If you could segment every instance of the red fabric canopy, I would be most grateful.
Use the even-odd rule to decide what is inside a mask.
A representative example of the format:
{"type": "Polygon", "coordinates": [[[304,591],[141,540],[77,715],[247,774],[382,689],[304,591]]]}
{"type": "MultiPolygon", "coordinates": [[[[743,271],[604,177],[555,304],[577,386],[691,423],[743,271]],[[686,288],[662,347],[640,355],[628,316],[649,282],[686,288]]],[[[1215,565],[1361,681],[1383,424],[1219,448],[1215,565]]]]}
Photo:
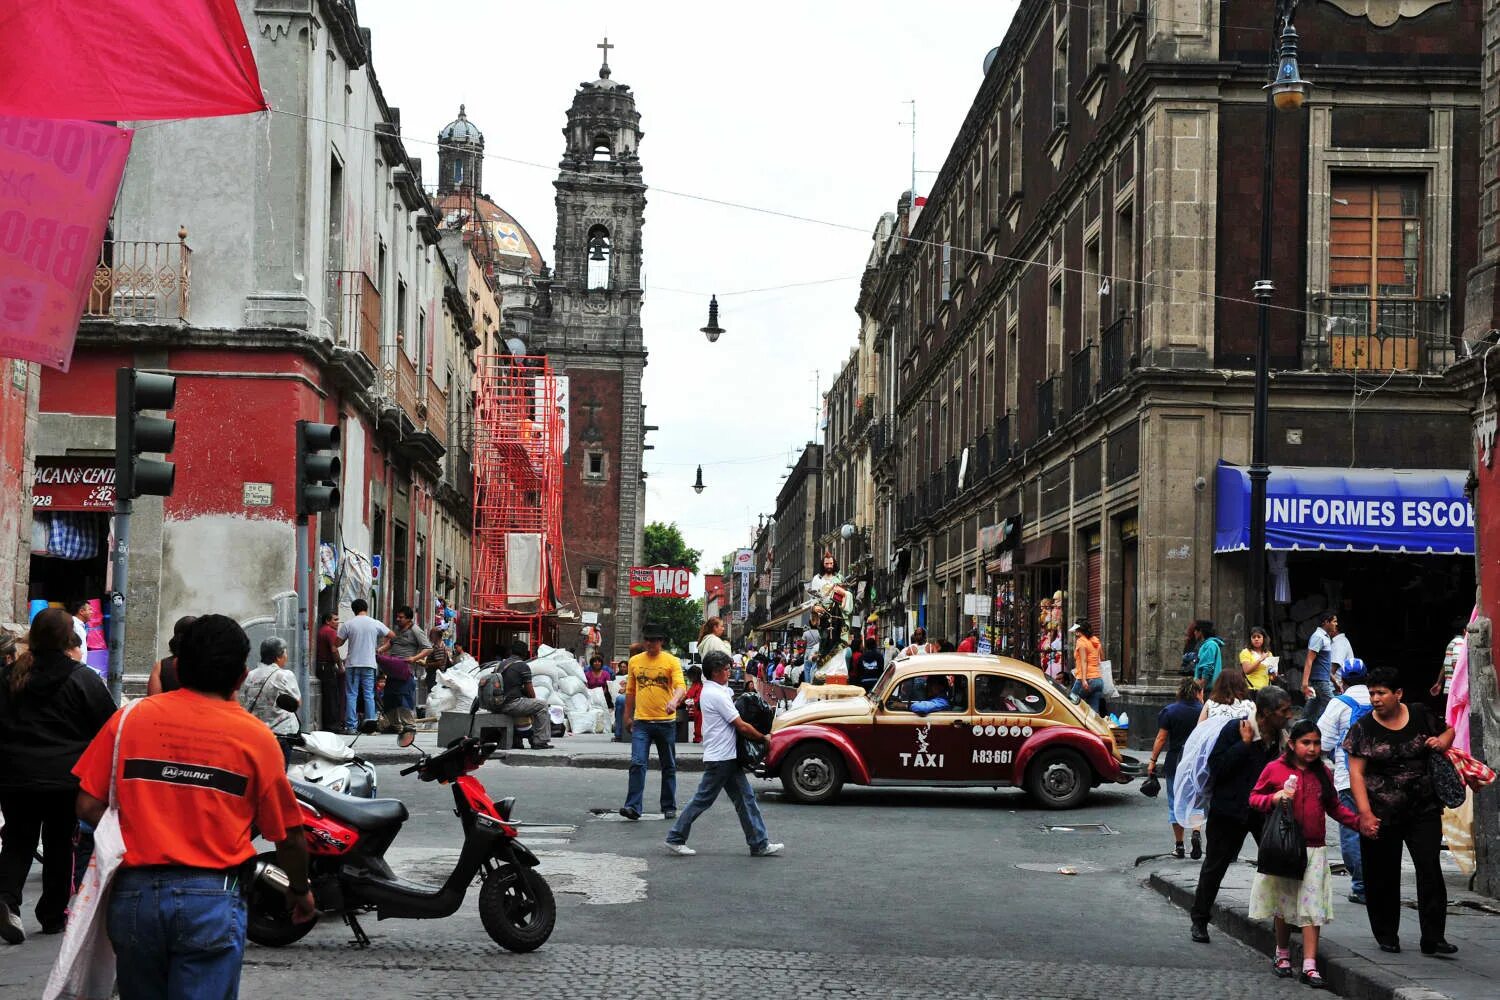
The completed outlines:
{"type": "Polygon", "coordinates": [[[66,119],[121,121],[207,117],[248,113],[266,109],[255,62],[235,0],[27,0],[0,6],[0,114],[66,119]]]}

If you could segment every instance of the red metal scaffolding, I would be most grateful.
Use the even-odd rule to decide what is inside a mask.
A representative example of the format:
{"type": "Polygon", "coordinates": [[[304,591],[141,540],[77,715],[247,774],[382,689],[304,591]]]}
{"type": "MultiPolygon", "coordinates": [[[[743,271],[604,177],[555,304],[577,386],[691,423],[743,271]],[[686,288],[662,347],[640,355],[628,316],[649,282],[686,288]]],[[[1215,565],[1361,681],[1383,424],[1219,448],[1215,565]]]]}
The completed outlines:
{"type": "Polygon", "coordinates": [[[471,643],[478,655],[499,653],[499,644],[524,631],[532,645],[555,639],[561,531],[563,424],[559,381],[543,356],[483,356],[478,359],[475,417],[471,643]]]}

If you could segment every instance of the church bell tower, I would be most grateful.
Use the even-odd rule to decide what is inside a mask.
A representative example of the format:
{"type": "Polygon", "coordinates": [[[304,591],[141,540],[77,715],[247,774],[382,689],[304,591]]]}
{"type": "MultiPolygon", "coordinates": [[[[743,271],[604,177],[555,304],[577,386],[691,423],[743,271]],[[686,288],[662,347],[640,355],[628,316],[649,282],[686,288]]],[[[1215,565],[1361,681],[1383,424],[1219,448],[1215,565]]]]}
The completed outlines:
{"type": "Polygon", "coordinates": [[[642,231],[647,194],[637,150],[643,134],[631,87],[612,80],[607,37],[599,47],[605,55],[597,80],[580,84],[566,117],[565,148],[555,186],[557,215],[551,318],[545,329],[545,350],[555,370],[567,378],[569,432],[564,472],[563,537],[571,587],[563,587],[565,600],[577,596],[581,611],[597,613],[601,654],[621,658],[639,631],[635,602],[629,595],[629,569],[639,563],[644,526],[642,374],[646,361],[641,320],[642,231]]]}

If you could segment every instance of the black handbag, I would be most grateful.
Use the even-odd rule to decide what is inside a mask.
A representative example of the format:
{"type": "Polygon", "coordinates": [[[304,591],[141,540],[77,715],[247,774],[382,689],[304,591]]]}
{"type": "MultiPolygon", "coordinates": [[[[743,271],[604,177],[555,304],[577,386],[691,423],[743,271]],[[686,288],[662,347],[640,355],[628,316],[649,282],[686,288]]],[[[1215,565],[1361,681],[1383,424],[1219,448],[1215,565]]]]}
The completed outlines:
{"type": "Polygon", "coordinates": [[[1429,774],[1436,798],[1447,808],[1460,808],[1466,799],[1466,784],[1453,763],[1441,750],[1430,753],[1429,762],[1429,774]]]}
{"type": "Polygon", "coordinates": [[[1304,877],[1307,863],[1306,842],[1293,814],[1290,802],[1277,802],[1263,827],[1257,858],[1257,870],[1262,874],[1292,879],[1300,881],[1304,877]]]}
{"type": "Polygon", "coordinates": [[[1154,798],[1159,795],[1161,788],[1161,783],[1157,776],[1153,773],[1148,775],[1141,784],[1140,790],[1143,795],[1150,798],[1154,798]]]}

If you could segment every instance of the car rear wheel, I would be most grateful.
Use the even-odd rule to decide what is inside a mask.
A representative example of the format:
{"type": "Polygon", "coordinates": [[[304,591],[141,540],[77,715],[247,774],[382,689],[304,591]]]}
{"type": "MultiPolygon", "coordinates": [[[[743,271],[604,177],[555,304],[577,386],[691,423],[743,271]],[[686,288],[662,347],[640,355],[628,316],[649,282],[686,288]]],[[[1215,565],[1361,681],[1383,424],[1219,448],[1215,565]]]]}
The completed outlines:
{"type": "Polygon", "coordinates": [[[794,800],[805,803],[818,804],[829,802],[838,795],[844,780],[844,765],[836,750],[825,744],[813,744],[792,751],[781,770],[782,786],[794,800]]]}
{"type": "Polygon", "coordinates": [[[1046,809],[1071,809],[1080,804],[1087,795],[1092,785],[1090,767],[1076,751],[1059,748],[1041,751],[1030,764],[1027,772],[1026,787],[1031,796],[1046,809]]]}

